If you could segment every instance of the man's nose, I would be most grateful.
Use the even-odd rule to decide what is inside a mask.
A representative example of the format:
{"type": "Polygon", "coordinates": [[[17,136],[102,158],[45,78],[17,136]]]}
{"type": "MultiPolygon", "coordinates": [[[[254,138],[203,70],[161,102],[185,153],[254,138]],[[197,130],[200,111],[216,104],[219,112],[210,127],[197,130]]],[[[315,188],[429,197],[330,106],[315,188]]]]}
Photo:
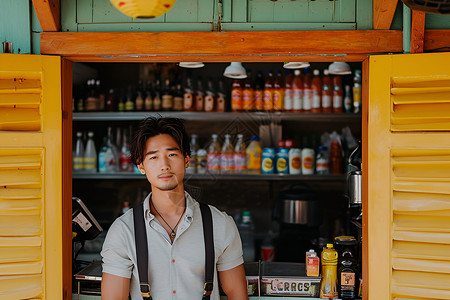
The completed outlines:
{"type": "Polygon", "coordinates": [[[161,171],[166,171],[170,170],[170,166],[169,159],[167,158],[165,158],[162,160],[161,171]]]}

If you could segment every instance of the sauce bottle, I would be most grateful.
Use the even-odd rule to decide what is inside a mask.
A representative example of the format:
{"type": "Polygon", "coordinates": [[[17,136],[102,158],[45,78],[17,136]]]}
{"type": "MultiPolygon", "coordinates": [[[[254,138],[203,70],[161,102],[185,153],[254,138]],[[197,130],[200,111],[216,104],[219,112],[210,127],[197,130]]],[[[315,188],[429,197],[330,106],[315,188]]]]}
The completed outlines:
{"type": "Polygon", "coordinates": [[[200,77],[199,76],[197,83],[197,88],[195,98],[195,110],[200,112],[204,110],[204,94],[202,82],[202,78],[200,77]]]}
{"type": "Polygon", "coordinates": [[[290,69],[286,70],[285,82],[284,101],[284,106],[283,110],[287,112],[288,112],[292,111],[293,107],[293,86],[292,88],[293,83],[293,79],[294,79],[290,69]]]}
{"type": "Polygon", "coordinates": [[[350,236],[340,236],[335,238],[336,249],[338,252],[338,263],[337,278],[338,294],[339,298],[344,300],[351,299],[355,299],[358,295],[359,285],[358,281],[359,273],[357,265],[357,250],[358,242],[354,237],[350,236]]]}
{"type": "Polygon", "coordinates": [[[163,111],[171,111],[173,108],[173,95],[171,89],[170,80],[168,79],[165,80],[164,90],[162,96],[162,98],[161,107],[163,111]]]}
{"type": "Polygon", "coordinates": [[[277,69],[277,75],[274,80],[273,91],[273,110],[275,111],[279,111],[283,110],[284,106],[284,87],[282,79],[281,71],[277,69]]]}
{"type": "Polygon", "coordinates": [[[344,102],[344,111],[347,112],[352,112],[352,107],[351,90],[350,85],[345,85],[344,91],[345,89],[343,104],[344,102]]]}
{"type": "Polygon", "coordinates": [[[321,255],[322,269],[322,279],[320,287],[320,298],[326,298],[333,299],[338,296],[337,287],[337,267],[338,255],[335,249],[333,249],[333,244],[327,244],[323,250],[321,255]]]}
{"type": "Polygon", "coordinates": [[[308,73],[309,68],[305,68],[304,82],[303,101],[303,111],[306,112],[311,112],[312,108],[313,95],[312,82],[311,76],[309,72],[308,73]]]}
{"type": "Polygon", "coordinates": [[[253,88],[251,82],[251,71],[247,71],[247,77],[244,81],[244,86],[242,95],[243,101],[243,110],[250,111],[254,110],[254,93],[253,88]]]}
{"type": "Polygon", "coordinates": [[[361,75],[361,70],[355,70],[354,78],[353,93],[353,112],[356,113],[360,113],[361,107],[362,80],[361,75]]]}
{"type": "Polygon", "coordinates": [[[220,160],[220,166],[221,174],[230,174],[234,172],[234,150],[233,146],[231,142],[231,137],[229,134],[225,134],[224,138],[225,138],[222,148],[220,160]]]}
{"type": "Polygon", "coordinates": [[[343,101],[342,79],[340,76],[334,76],[333,79],[333,112],[336,113],[342,113],[343,111],[342,103],[343,101]]]}
{"type": "Polygon", "coordinates": [[[258,136],[251,136],[251,141],[246,150],[247,172],[249,174],[260,174],[261,172],[261,162],[262,150],[259,141],[260,140],[258,136]]]}
{"type": "Polygon", "coordinates": [[[268,75],[266,79],[264,88],[263,105],[263,110],[266,111],[272,111],[273,109],[273,95],[274,91],[273,84],[273,75],[271,70],[268,70],[267,73],[268,75]]]}
{"type": "Polygon", "coordinates": [[[261,71],[258,71],[257,76],[255,83],[254,96],[254,109],[257,111],[262,111],[263,109],[264,88],[264,80],[263,75],[261,71]]]}
{"type": "Polygon", "coordinates": [[[235,79],[232,85],[231,97],[232,97],[231,101],[232,106],[232,110],[233,112],[237,112],[241,111],[243,107],[242,90],[242,80],[236,79],[235,79]]]}
{"type": "Polygon", "coordinates": [[[204,99],[204,108],[205,112],[211,112],[215,110],[215,94],[212,80],[210,77],[208,80],[205,98],[204,99]]]}
{"type": "Polygon", "coordinates": [[[216,104],[216,111],[219,112],[225,112],[226,108],[226,96],[224,87],[224,83],[221,79],[219,82],[219,87],[217,95],[216,104]]]}
{"type": "Polygon", "coordinates": [[[237,136],[237,140],[234,151],[234,169],[235,173],[245,173],[246,167],[246,146],[243,138],[243,134],[238,134],[237,136]]]}
{"type": "MultiPolygon", "coordinates": [[[[343,171],[343,163],[341,146],[339,142],[336,138],[332,138],[330,145],[330,173],[333,174],[341,174],[343,171]]],[[[337,135],[334,131],[331,135],[337,135]]]]}
{"type": "Polygon", "coordinates": [[[332,104],[333,94],[331,77],[329,76],[329,72],[326,68],[324,71],[324,76],[322,82],[322,112],[325,113],[331,113],[332,111],[332,104]]]}
{"type": "Polygon", "coordinates": [[[320,113],[321,111],[322,82],[320,76],[319,78],[320,72],[320,71],[316,69],[313,71],[312,88],[313,92],[312,99],[312,108],[311,112],[316,113],[320,113]]]}
{"type": "Polygon", "coordinates": [[[303,81],[301,77],[301,73],[300,70],[295,70],[294,73],[295,77],[294,77],[292,86],[293,92],[293,104],[292,106],[293,112],[302,112],[303,108],[303,92],[304,88],[303,81]]]}
{"type": "Polygon", "coordinates": [[[186,80],[186,84],[184,90],[183,100],[184,104],[184,111],[188,111],[191,112],[195,110],[194,99],[194,92],[192,79],[189,75],[186,80]]]}
{"type": "Polygon", "coordinates": [[[212,134],[211,139],[211,141],[208,148],[207,157],[207,171],[213,174],[217,174],[220,173],[221,152],[220,145],[218,141],[218,135],[216,134],[212,134]]]}

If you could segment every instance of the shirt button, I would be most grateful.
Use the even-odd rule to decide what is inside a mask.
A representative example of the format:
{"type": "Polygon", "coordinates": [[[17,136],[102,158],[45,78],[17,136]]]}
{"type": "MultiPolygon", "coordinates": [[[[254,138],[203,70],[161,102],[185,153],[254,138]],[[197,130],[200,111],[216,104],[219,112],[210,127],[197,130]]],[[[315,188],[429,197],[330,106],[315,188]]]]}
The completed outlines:
{"type": "Polygon", "coordinates": [[[175,263],[175,259],[172,259],[172,263],[175,263]]]}
{"type": "Polygon", "coordinates": [[[176,290],[173,290],[173,294],[176,294],[176,290]]]}

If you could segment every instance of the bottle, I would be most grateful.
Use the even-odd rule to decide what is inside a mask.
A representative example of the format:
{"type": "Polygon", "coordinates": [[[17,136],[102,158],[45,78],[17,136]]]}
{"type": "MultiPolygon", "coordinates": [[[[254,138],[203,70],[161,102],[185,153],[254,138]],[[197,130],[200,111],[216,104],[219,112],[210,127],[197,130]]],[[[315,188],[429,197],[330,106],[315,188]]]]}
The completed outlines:
{"type": "Polygon", "coordinates": [[[353,111],[352,106],[351,92],[350,88],[351,89],[350,85],[345,85],[345,89],[344,103],[344,111],[347,112],[351,112],[353,111]]]}
{"type": "Polygon", "coordinates": [[[223,79],[219,81],[219,86],[217,94],[216,105],[216,112],[225,112],[226,110],[226,97],[224,85],[223,79]]]}
{"type": "Polygon", "coordinates": [[[153,108],[153,101],[151,89],[151,83],[149,82],[147,82],[146,89],[146,96],[144,102],[144,107],[145,111],[151,111],[153,108]]]}
{"type": "Polygon", "coordinates": [[[91,79],[87,81],[87,85],[88,95],[86,98],[85,105],[85,110],[88,111],[94,111],[98,110],[98,106],[99,100],[96,90],[96,83],[95,79],[91,79]]]}
{"type": "Polygon", "coordinates": [[[176,88],[173,99],[173,110],[176,111],[183,111],[183,101],[184,95],[181,84],[179,83],[177,83],[176,88]]]}
{"type": "Polygon", "coordinates": [[[99,153],[99,159],[98,157],[99,167],[99,172],[102,173],[114,172],[116,171],[117,161],[112,148],[111,133],[111,127],[108,127],[108,134],[105,138],[101,149],[99,153]]]}
{"type": "Polygon", "coordinates": [[[263,240],[261,244],[261,260],[264,261],[274,261],[275,255],[275,248],[273,242],[273,237],[272,239],[273,234],[270,230],[263,240]]]}
{"type": "Polygon", "coordinates": [[[106,99],[105,110],[108,112],[114,112],[115,108],[115,98],[114,89],[109,89],[109,92],[106,99]]]}
{"type": "Polygon", "coordinates": [[[353,95],[353,112],[356,113],[360,113],[361,109],[361,93],[362,85],[361,70],[355,70],[354,76],[353,95]]]}
{"type": "Polygon", "coordinates": [[[244,262],[253,262],[255,259],[254,233],[254,226],[252,221],[250,211],[244,211],[242,215],[242,220],[238,227],[241,239],[243,252],[243,256],[244,262]]]}
{"type": "Polygon", "coordinates": [[[125,107],[125,111],[134,111],[135,109],[135,104],[133,100],[133,95],[131,87],[129,87],[128,90],[126,98],[125,107]]]}
{"type": "Polygon", "coordinates": [[[322,112],[325,113],[331,113],[332,111],[332,101],[333,97],[332,82],[328,69],[324,69],[324,76],[322,82],[322,112]]]}
{"type": "Polygon", "coordinates": [[[309,277],[318,277],[319,275],[319,268],[320,260],[316,252],[312,249],[305,253],[307,254],[306,255],[305,263],[306,265],[306,275],[309,277]]]}
{"type": "Polygon", "coordinates": [[[131,209],[129,202],[130,201],[124,201],[123,203],[122,210],[122,214],[124,214],[129,210],[131,209]]]}
{"type": "Polygon", "coordinates": [[[199,149],[197,152],[197,168],[196,173],[201,174],[205,174],[207,171],[207,150],[203,149],[199,149]]]}
{"type": "Polygon", "coordinates": [[[197,158],[198,144],[197,139],[198,141],[198,136],[197,134],[193,134],[191,135],[190,148],[191,152],[189,164],[188,168],[186,169],[186,173],[191,173],[189,174],[196,173],[197,169],[197,165],[198,161],[197,158]]]}
{"type": "Polygon", "coordinates": [[[249,174],[260,174],[261,172],[261,164],[262,150],[259,141],[260,140],[258,136],[251,136],[251,141],[246,150],[246,154],[247,172],[249,174]]]}
{"type": "Polygon", "coordinates": [[[100,80],[96,80],[96,94],[98,98],[98,102],[97,109],[99,111],[104,111],[105,109],[105,95],[102,91],[100,85],[100,80]]]}
{"type": "Polygon", "coordinates": [[[234,172],[237,173],[245,173],[246,169],[246,146],[243,138],[243,134],[238,134],[237,137],[237,141],[235,145],[234,154],[234,172]]]}
{"type": "Polygon", "coordinates": [[[256,81],[255,79],[254,99],[254,109],[257,111],[262,111],[263,109],[264,86],[264,80],[263,75],[261,71],[258,71],[256,81]]]}
{"type": "Polygon", "coordinates": [[[301,174],[302,167],[301,150],[302,149],[296,148],[293,148],[289,149],[289,174],[293,175],[297,175],[301,174]]]}
{"type": "Polygon", "coordinates": [[[195,110],[194,99],[194,92],[192,79],[189,75],[186,80],[186,85],[185,85],[183,98],[184,104],[184,111],[188,111],[191,112],[195,110]]]}
{"type": "Polygon", "coordinates": [[[320,75],[320,71],[316,69],[313,71],[312,88],[313,92],[312,99],[312,108],[311,112],[315,113],[319,113],[321,112],[322,92],[322,82],[319,76],[320,75]]]}
{"type": "Polygon", "coordinates": [[[118,111],[121,112],[125,111],[126,94],[123,88],[121,91],[121,95],[118,105],[118,111]]]}
{"type": "Polygon", "coordinates": [[[123,134],[121,150],[120,149],[119,162],[119,166],[120,172],[133,172],[133,165],[131,161],[131,155],[128,142],[128,136],[126,132],[126,130],[124,130],[123,134]]]}
{"type": "Polygon", "coordinates": [[[292,108],[293,112],[302,112],[303,108],[303,94],[304,86],[303,81],[301,77],[301,73],[300,70],[295,70],[294,73],[295,76],[293,80],[293,86],[292,84],[293,92],[293,103],[292,108]]]}
{"type": "Polygon", "coordinates": [[[243,106],[242,91],[242,80],[236,79],[233,82],[232,86],[231,95],[231,106],[233,112],[237,112],[242,110],[243,106]]]}
{"type": "Polygon", "coordinates": [[[144,101],[142,87],[142,82],[139,82],[138,85],[137,95],[135,100],[136,110],[137,111],[143,111],[144,109],[144,101]]]}
{"type": "Polygon", "coordinates": [[[173,108],[173,95],[171,91],[171,89],[170,80],[168,79],[165,80],[164,89],[161,98],[161,107],[163,111],[171,111],[173,108]]]}
{"type": "Polygon", "coordinates": [[[302,174],[305,175],[310,175],[314,174],[314,160],[315,154],[313,149],[309,148],[303,148],[301,153],[302,161],[302,174]]]}
{"type": "Polygon", "coordinates": [[[229,134],[225,134],[225,139],[222,147],[220,161],[220,169],[222,174],[227,174],[234,173],[234,150],[233,146],[231,142],[231,137],[229,134]]]}
{"type": "Polygon", "coordinates": [[[247,77],[244,81],[244,85],[242,94],[243,102],[243,110],[247,111],[251,111],[254,110],[254,92],[251,81],[251,71],[247,71],[247,77]]]}
{"type": "Polygon", "coordinates": [[[336,113],[342,113],[343,111],[342,103],[343,99],[342,80],[343,79],[339,76],[334,76],[333,79],[333,112],[336,113]]]}
{"type": "Polygon", "coordinates": [[[359,284],[358,280],[359,274],[357,263],[357,250],[358,242],[354,237],[350,236],[340,236],[335,238],[336,249],[338,250],[338,263],[337,278],[338,294],[339,298],[347,300],[348,299],[354,299],[358,296],[359,284]]]}
{"type": "Polygon", "coordinates": [[[274,84],[273,86],[274,90],[273,95],[273,110],[276,111],[282,111],[284,107],[284,88],[281,71],[277,69],[277,75],[274,80],[274,84]]]}
{"type": "Polygon", "coordinates": [[[263,110],[266,111],[272,111],[273,109],[273,95],[274,91],[273,84],[273,75],[271,70],[267,70],[267,75],[268,75],[266,79],[264,88],[263,105],[263,110]]]}
{"type": "Polygon", "coordinates": [[[294,95],[293,86],[293,81],[294,79],[290,69],[286,69],[285,85],[284,98],[284,106],[283,110],[287,112],[289,112],[293,110],[293,93],[294,95]]]}
{"type": "Polygon", "coordinates": [[[322,279],[320,287],[320,298],[326,298],[333,299],[338,296],[337,287],[337,263],[338,257],[337,253],[335,249],[333,249],[333,244],[327,244],[323,249],[321,256],[322,268],[322,279]]]}
{"type": "Polygon", "coordinates": [[[160,111],[161,109],[161,103],[160,86],[160,82],[161,81],[157,80],[155,86],[154,96],[153,101],[153,110],[156,111],[160,111]]]}
{"type": "Polygon", "coordinates": [[[88,133],[88,139],[84,153],[84,167],[86,172],[94,173],[97,172],[97,153],[95,148],[95,144],[93,138],[94,134],[91,130],[88,133]]]}
{"type": "Polygon", "coordinates": [[[199,112],[204,110],[204,93],[203,89],[202,78],[200,77],[198,77],[197,84],[197,88],[195,96],[195,111],[197,111],[199,112]]]}
{"type": "Polygon", "coordinates": [[[84,147],[82,137],[83,136],[82,132],[78,131],[76,134],[76,138],[77,137],[74,151],[73,156],[73,172],[80,172],[84,171],[84,147]]]}
{"type": "Polygon", "coordinates": [[[213,112],[215,109],[215,95],[212,78],[209,78],[207,84],[206,94],[204,100],[204,111],[207,112],[213,112]]]}
{"type": "Polygon", "coordinates": [[[207,159],[207,171],[213,174],[218,174],[220,173],[221,151],[220,145],[218,141],[218,135],[216,134],[212,134],[210,144],[208,148],[207,159]]]}
{"type": "MultiPolygon", "coordinates": [[[[333,174],[342,174],[343,170],[343,166],[342,151],[341,146],[338,140],[336,139],[332,139],[330,145],[330,173],[333,174]]],[[[332,135],[334,134],[337,135],[334,131],[332,135]]]]}
{"type": "Polygon", "coordinates": [[[306,112],[311,112],[312,108],[313,94],[312,83],[312,79],[310,73],[308,72],[309,68],[305,68],[304,82],[303,101],[303,111],[306,112]]]}
{"type": "Polygon", "coordinates": [[[316,157],[316,174],[321,174],[321,175],[325,174],[329,174],[329,165],[328,152],[328,148],[323,146],[319,146],[318,149],[318,153],[316,157]]]}

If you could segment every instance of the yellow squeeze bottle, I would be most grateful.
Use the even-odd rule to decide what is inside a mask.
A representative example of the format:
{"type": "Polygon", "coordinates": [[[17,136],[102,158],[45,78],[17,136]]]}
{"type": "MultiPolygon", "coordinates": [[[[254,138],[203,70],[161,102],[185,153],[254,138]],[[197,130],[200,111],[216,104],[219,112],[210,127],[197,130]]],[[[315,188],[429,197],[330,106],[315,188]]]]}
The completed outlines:
{"type": "Polygon", "coordinates": [[[320,298],[324,298],[333,299],[338,296],[337,287],[337,266],[338,256],[337,251],[333,248],[333,244],[327,244],[323,250],[321,255],[322,265],[322,279],[320,289],[320,298]]]}
{"type": "Polygon", "coordinates": [[[247,148],[246,151],[246,155],[247,173],[250,174],[260,174],[261,172],[261,161],[262,151],[261,147],[259,143],[259,137],[255,136],[251,136],[251,142],[247,148]]]}

